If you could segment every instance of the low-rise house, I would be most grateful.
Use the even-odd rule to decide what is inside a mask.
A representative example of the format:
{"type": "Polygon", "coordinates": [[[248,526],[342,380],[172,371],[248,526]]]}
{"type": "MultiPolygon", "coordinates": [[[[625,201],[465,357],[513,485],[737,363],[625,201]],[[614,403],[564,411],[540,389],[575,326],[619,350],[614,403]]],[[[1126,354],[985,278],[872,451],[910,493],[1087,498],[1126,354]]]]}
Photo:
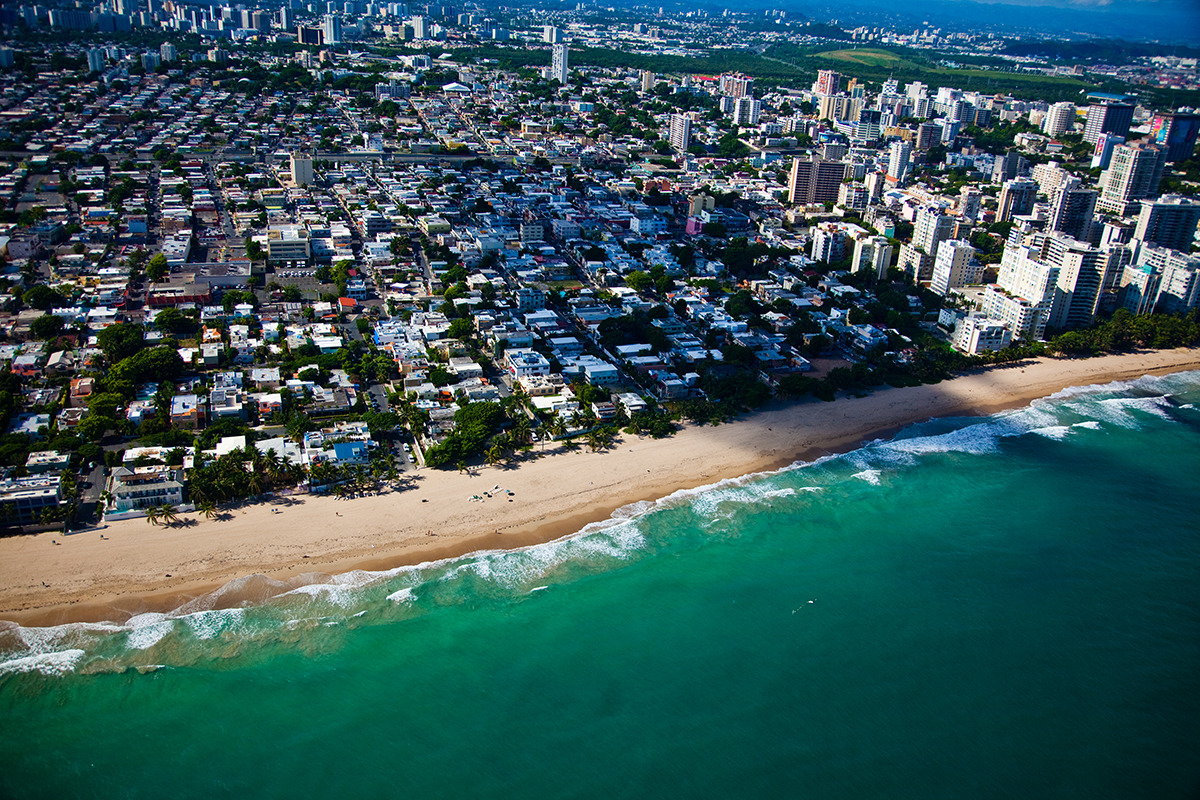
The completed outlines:
{"type": "Polygon", "coordinates": [[[198,395],[194,394],[179,394],[172,397],[171,412],[171,422],[173,426],[195,430],[204,426],[207,418],[203,405],[198,395]]]}
{"type": "Polygon", "coordinates": [[[63,501],[61,490],[61,475],[39,475],[34,477],[18,478],[10,478],[0,481],[0,522],[9,525],[28,525],[40,522],[44,513],[48,510],[55,510],[63,501]]]}
{"type": "Polygon", "coordinates": [[[182,471],[162,466],[122,467],[113,468],[108,485],[108,492],[111,497],[105,516],[109,518],[119,518],[124,515],[135,516],[143,514],[146,508],[165,505],[177,506],[183,503],[183,480],[182,471]]]}

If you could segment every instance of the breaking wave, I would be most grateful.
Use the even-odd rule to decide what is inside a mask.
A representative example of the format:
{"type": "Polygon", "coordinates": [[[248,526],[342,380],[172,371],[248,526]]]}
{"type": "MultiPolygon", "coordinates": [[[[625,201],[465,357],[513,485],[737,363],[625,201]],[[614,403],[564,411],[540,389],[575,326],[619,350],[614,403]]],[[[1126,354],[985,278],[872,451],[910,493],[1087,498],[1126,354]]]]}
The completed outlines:
{"type": "Polygon", "coordinates": [[[1003,449],[1005,441],[1029,435],[1051,446],[1105,435],[1106,429],[1136,429],[1146,424],[1179,421],[1200,425],[1194,403],[1175,400],[1186,392],[1193,401],[1200,390],[1200,372],[1068,389],[1023,408],[983,418],[934,420],[912,426],[891,439],[871,441],[850,452],[797,463],[777,471],[745,475],[620,508],[609,518],[556,541],[510,550],[486,550],[458,557],[380,571],[357,570],[335,575],[308,573],[283,581],[253,574],[230,582],[167,613],[147,612],[120,622],[70,624],[48,627],[25,627],[0,621],[0,679],[29,672],[49,676],[97,672],[152,671],[163,666],[200,665],[253,652],[247,645],[260,642],[299,646],[302,636],[338,636],[348,628],[416,617],[446,606],[524,602],[547,587],[622,568],[677,544],[683,536],[701,545],[724,528],[723,521],[735,515],[752,513],[763,504],[795,510],[820,501],[833,489],[876,493],[892,485],[888,478],[929,458],[983,458],[1003,449]],[[689,515],[686,526],[656,524],[658,514],[689,515]]]}

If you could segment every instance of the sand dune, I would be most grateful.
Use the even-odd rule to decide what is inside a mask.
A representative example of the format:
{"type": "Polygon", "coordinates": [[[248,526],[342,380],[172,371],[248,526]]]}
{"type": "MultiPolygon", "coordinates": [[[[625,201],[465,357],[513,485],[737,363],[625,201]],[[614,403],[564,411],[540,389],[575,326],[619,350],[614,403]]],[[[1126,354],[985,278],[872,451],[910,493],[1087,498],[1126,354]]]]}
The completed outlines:
{"type": "Polygon", "coordinates": [[[311,580],[312,572],[335,573],[357,568],[377,569],[486,549],[520,546],[564,536],[633,502],[659,499],[675,491],[842,451],[930,417],[988,413],[1020,406],[1068,387],[1200,368],[1200,350],[1188,349],[1079,360],[1041,360],[982,371],[936,385],[877,391],[869,397],[771,407],[735,423],[713,427],[690,426],[664,441],[625,436],[608,452],[595,453],[548,448],[542,457],[512,468],[481,467],[468,474],[421,469],[408,490],[349,500],[310,496],[232,509],[228,519],[210,522],[194,514],[197,524],[178,528],[154,527],[139,519],[111,524],[106,529],[67,536],[48,534],[0,539],[0,617],[30,625],[79,620],[119,620],[146,610],[169,610],[234,578],[260,572],[281,580],[311,580]],[[481,501],[470,500],[497,486],[505,490],[481,501]]]}

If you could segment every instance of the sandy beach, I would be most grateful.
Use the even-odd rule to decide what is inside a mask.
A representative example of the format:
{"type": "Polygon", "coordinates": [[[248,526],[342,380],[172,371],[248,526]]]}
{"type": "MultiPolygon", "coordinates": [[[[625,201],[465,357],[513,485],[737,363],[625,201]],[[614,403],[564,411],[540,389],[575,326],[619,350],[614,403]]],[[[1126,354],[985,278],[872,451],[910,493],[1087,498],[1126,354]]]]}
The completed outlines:
{"type": "Polygon", "coordinates": [[[1069,387],[1200,369],[1200,349],[1185,349],[1077,360],[1044,359],[981,371],[935,385],[879,390],[866,397],[773,406],[734,423],[712,427],[688,426],[672,438],[660,440],[625,436],[604,453],[548,447],[543,457],[509,467],[478,467],[469,474],[424,469],[415,473],[408,489],[349,501],[311,495],[230,509],[225,519],[209,521],[195,514],[182,515],[196,523],[185,527],[153,526],[140,519],[109,524],[105,529],[66,536],[56,533],[0,539],[0,618],[28,625],[124,619],[149,610],[168,611],[237,577],[260,573],[296,585],[354,569],[381,569],[488,549],[519,547],[568,535],[630,503],[660,499],[673,492],[842,451],[932,417],[984,414],[1021,406],[1069,387]]]}

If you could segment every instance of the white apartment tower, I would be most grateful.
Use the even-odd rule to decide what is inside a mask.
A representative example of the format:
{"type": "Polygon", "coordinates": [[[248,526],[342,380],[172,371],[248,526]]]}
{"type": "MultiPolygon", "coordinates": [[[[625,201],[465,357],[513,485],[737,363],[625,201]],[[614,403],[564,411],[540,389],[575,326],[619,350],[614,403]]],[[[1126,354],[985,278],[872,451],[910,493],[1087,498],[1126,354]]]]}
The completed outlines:
{"type": "Polygon", "coordinates": [[[1055,137],[1071,130],[1076,116],[1076,106],[1069,102],[1060,102],[1051,105],[1044,118],[1042,128],[1043,132],[1050,137],[1055,137]]]}
{"type": "Polygon", "coordinates": [[[292,153],[290,157],[290,165],[292,176],[292,183],[296,186],[308,186],[312,184],[314,179],[313,172],[313,166],[311,157],[307,155],[298,153],[292,153]]]}
{"type": "Polygon", "coordinates": [[[903,141],[894,141],[889,147],[889,155],[887,176],[899,184],[903,184],[908,175],[911,152],[911,146],[909,142],[903,141]]]}
{"type": "Polygon", "coordinates": [[[945,215],[940,207],[932,205],[920,207],[917,212],[912,244],[933,259],[936,259],[940,242],[950,239],[954,226],[954,218],[945,215]]]}
{"type": "Polygon", "coordinates": [[[548,76],[548,80],[555,80],[564,86],[568,83],[569,66],[568,61],[568,45],[565,43],[553,44],[552,51],[552,58],[550,72],[548,76]]]}
{"type": "Polygon", "coordinates": [[[754,125],[758,124],[761,113],[761,101],[750,96],[737,98],[734,105],[733,118],[734,125],[754,125]]]}
{"type": "Polygon", "coordinates": [[[1135,201],[1156,196],[1166,164],[1166,150],[1153,145],[1138,143],[1117,146],[1113,152],[1109,169],[1101,175],[1102,190],[1096,206],[1098,210],[1125,216],[1140,206],[1135,201]]]}
{"type": "Polygon", "coordinates": [[[691,140],[691,131],[692,121],[686,114],[673,114],[670,119],[669,134],[669,142],[674,150],[681,152],[686,151],[690,144],[691,140]]]}
{"type": "Polygon", "coordinates": [[[975,249],[968,240],[956,239],[940,243],[934,265],[930,286],[930,290],[944,297],[952,289],[978,282],[981,271],[981,267],[975,259],[975,249]]]}
{"type": "Polygon", "coordinates": [[[851,272],[867,271],[872,272],[879,278],[885,277],[892,258],[893,248],[886,236],[855,236],[853,255],[850,268],[851,272]]]}

